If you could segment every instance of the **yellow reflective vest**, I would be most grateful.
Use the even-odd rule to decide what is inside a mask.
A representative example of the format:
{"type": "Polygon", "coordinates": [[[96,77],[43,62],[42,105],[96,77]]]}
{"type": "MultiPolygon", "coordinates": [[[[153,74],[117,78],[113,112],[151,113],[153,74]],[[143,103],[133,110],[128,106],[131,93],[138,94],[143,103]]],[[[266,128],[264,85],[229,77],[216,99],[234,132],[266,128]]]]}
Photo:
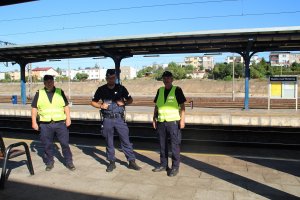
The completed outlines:
{"type": "Polygon", "coordinates": [[[172,87],[167,97],[166,102],[164,97],[165,87],[161,87],[159,90],[158,99],[157,97],[156,105],[158,109],[158,121],[161,122],[168,121],[166,122],[172,121],[176,121],[180,120],[179,110],[179,106],[175,95],[176,86],[172,86],[172,87]]]}
{"type": "Polygon", "coordinates": [[[46,89],[43,89],[39,90],[39,97],[37,103],[37,107],[39,116],[39,120],[43,122],[58,121],[65,120],[66,116],[64,110],[65,102],[62,96],[62,92],[60,88],[55,88],[55,91],[53,96],[52,103],[50,103],[49,99],[45,90],[46,89]]]}

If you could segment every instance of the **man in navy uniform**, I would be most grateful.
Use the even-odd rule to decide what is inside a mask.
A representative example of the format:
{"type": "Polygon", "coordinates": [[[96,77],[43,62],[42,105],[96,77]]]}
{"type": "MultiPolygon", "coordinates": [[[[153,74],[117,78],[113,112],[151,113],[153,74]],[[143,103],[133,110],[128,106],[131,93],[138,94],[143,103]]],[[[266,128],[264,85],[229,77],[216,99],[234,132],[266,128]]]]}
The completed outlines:
{"type": "Polygon", "coordinates": [[[104,85],[98,88],[92,100],[91,105],[96,108],[100,109],[101,114],[103,118],[103,136],[105,137],[106,145],[106,149],[107,159],[109,163],[106,170],[108,172],[112,172],[116,168],[115,161],[114,134],[115,130],[119,135],[120,140],[122,149],[126,157],[129,162],[128,168],[136,170],[142,169],[137,165],[135,161],[135,157],[132,146],[129,139],[129,130],[126,122],[124,114],[125,110],[125,105],[131,104],[133,100],[124,86],[115,83],[116,79],[115,69],[108,69],[106,73],[106,78],[107,84],[104,85]]]}
{"type": "Polygon", "coordinates": [[[155,172],[167,171],[167,175],[171,177],[175,176],[179,173],[180,155],[181,133],[181,129],[185,128],[185,107],[184,103],[186,100],[181,88],[172,85],[173,80],[173,76],[171,72],[165,71],[162,75],[164,86],[158,89],[156,96],[154,100],[156,104],[154,109],[153,124],[154,129],[156,129],[158,134],[160,145],[160,165],[153,169],[152,171],[155,172]],[[168,140],[169,136],[171,141],[172,161],[172,166],[169,170],[168,163],[168,140]]]}
{"type": "Polygon", "coordinates": [[[67,99],[62,89],[54,87],[54,77],[51,75],[45,75],[43,79],[44,81],[44,88],[37,91],[31,105],[32,107],[32,128],[37,131],[40,130],[40,137],[42,144],[44,148],[44,153],[43,160],[46,165],[46,171],[50,171],[54,167],[53,148],[53,141],[55,134],[58,139],[60,143],[62,149],[62,153],[65,159],[65,164],[68,169],[72,171],[76,169],[73,163],[71,151],[69,145],[69,132],[68,128],[71,124],[69,104],[67,99]],[[39,124],[37,123],[37,119],[39,120],[39,124]]]}

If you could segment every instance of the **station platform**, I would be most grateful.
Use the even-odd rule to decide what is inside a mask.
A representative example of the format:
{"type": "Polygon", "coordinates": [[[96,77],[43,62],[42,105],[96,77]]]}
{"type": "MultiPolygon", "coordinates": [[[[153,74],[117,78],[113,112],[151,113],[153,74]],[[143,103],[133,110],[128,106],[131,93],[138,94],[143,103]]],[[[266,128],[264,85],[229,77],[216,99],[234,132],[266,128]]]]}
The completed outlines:
{"type": "Polygon", "coordinates": [[[6,145],[24,140],[30,146],[35,175],[30,175],[25,163],[25,157],[17,157],[9,162],[9,176],[4,190],[0,190],[0,199],[7,200],[31,199],[36,200],[70,199],[74,200],[99,199],[113,200],[138,199],[177,200],[181,199],[206,200],[218,199],[227,200],[281,199],[300,199],[300,150],[293,150],[255,149],[255,156],[248,154],[249,150],[236,149],[229,151],[225,154],[217,154],[205,147],[200,147],[198,153],[181,153],[180,173],[174,177],[168,177],[166,172],[152,172],[153,167],[159,164],[159,154],[154,150],[143,150],[135,148],[138,163],[142,168],[141,172],[128,169],[125,156],[120,150],[116,150],[117,167],[111,174],[105,171],[107,162],[105,156],[105,146],[92,146],[70,142],[76,171],[70,171],[64,165],[59,144],[56,144],[56,154],[54,167],[51,171],[47,172],[41,158],[42,150],[39,140],[4,138],[6,145]]]}
{"type": "MultiPolygon", "coordinates": [[[[300,127],[300,111],[293,109],[273,109],[269,110],[265,109],[252,109],[246,110],[234,108],[194,108],[186,107],[186,115],[185,119],[187,124],[209,125],[238,126],[250,126],[273,127],[300,127]]],[[[152,122],[153,114],[153,107],[131,106],[126,106],[126,121],[128,122],[139,123],[152,122]]],[[[96,120],[100,119],[99,111],[91,106],[87,105],[73,105],[71,108],[71,119],[88,120],[96,120]]],[[[26,116],[30,117],[31,109],[29,104],[25,105],[1,103],[0,106],[0,115],[5,116],[26,116]]]]}

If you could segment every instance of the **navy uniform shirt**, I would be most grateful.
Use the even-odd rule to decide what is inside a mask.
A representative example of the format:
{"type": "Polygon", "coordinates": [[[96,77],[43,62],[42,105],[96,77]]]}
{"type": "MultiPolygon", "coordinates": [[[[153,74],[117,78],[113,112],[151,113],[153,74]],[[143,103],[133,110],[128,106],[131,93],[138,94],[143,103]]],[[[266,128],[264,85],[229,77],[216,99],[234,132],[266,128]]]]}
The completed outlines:
{"type": "MultiPolygon", "coordinates": [[[[39,90],[38,90],[35,95],[31,105],[32,108],[37,108],[37,103],[39,96],[39,90]]],[[[47,91],[45,87],[45,90],[51,104],[54,94],[54,93],[56,89],[55,86],[53,90],[54,91],[47,91]]],[[[64,100],[65,104],[66,107],[69,104],[67,99],[65,95],[63,90],[61,90],[61,94],[64,100]]]]}
{"type": "Polygon", "coordinates": [[[115,102],[119,100],[124,100],[124,99],[128,100],[132,98],[125,87],[117,83],[113,89],[108,88],[107,84],[104,85],[99,87],[98,87],[97,91],[96,91],[92,100],[92,101],[97,102],[100,100],[102,100],[102,102],[115,102]]]}

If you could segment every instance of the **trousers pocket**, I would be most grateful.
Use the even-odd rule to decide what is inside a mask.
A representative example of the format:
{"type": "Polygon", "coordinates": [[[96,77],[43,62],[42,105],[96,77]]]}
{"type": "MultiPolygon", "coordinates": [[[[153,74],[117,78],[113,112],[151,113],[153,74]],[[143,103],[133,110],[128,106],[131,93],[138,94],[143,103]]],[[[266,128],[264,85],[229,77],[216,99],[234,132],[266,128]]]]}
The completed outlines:
{"type": "Polygon", "coordinates": [[[175,129],[171,136],[172,138],[172,142],[176,144],[181,144],[182,137],[181,130],[179,129],[176,130],[175,129]]]}
{"type": "Polygon", "coordinates": [[[181,144],[182,136],[181,130],[179,129],[178,128],[177,135],[177,143],[180,144],[181,144]]]}

